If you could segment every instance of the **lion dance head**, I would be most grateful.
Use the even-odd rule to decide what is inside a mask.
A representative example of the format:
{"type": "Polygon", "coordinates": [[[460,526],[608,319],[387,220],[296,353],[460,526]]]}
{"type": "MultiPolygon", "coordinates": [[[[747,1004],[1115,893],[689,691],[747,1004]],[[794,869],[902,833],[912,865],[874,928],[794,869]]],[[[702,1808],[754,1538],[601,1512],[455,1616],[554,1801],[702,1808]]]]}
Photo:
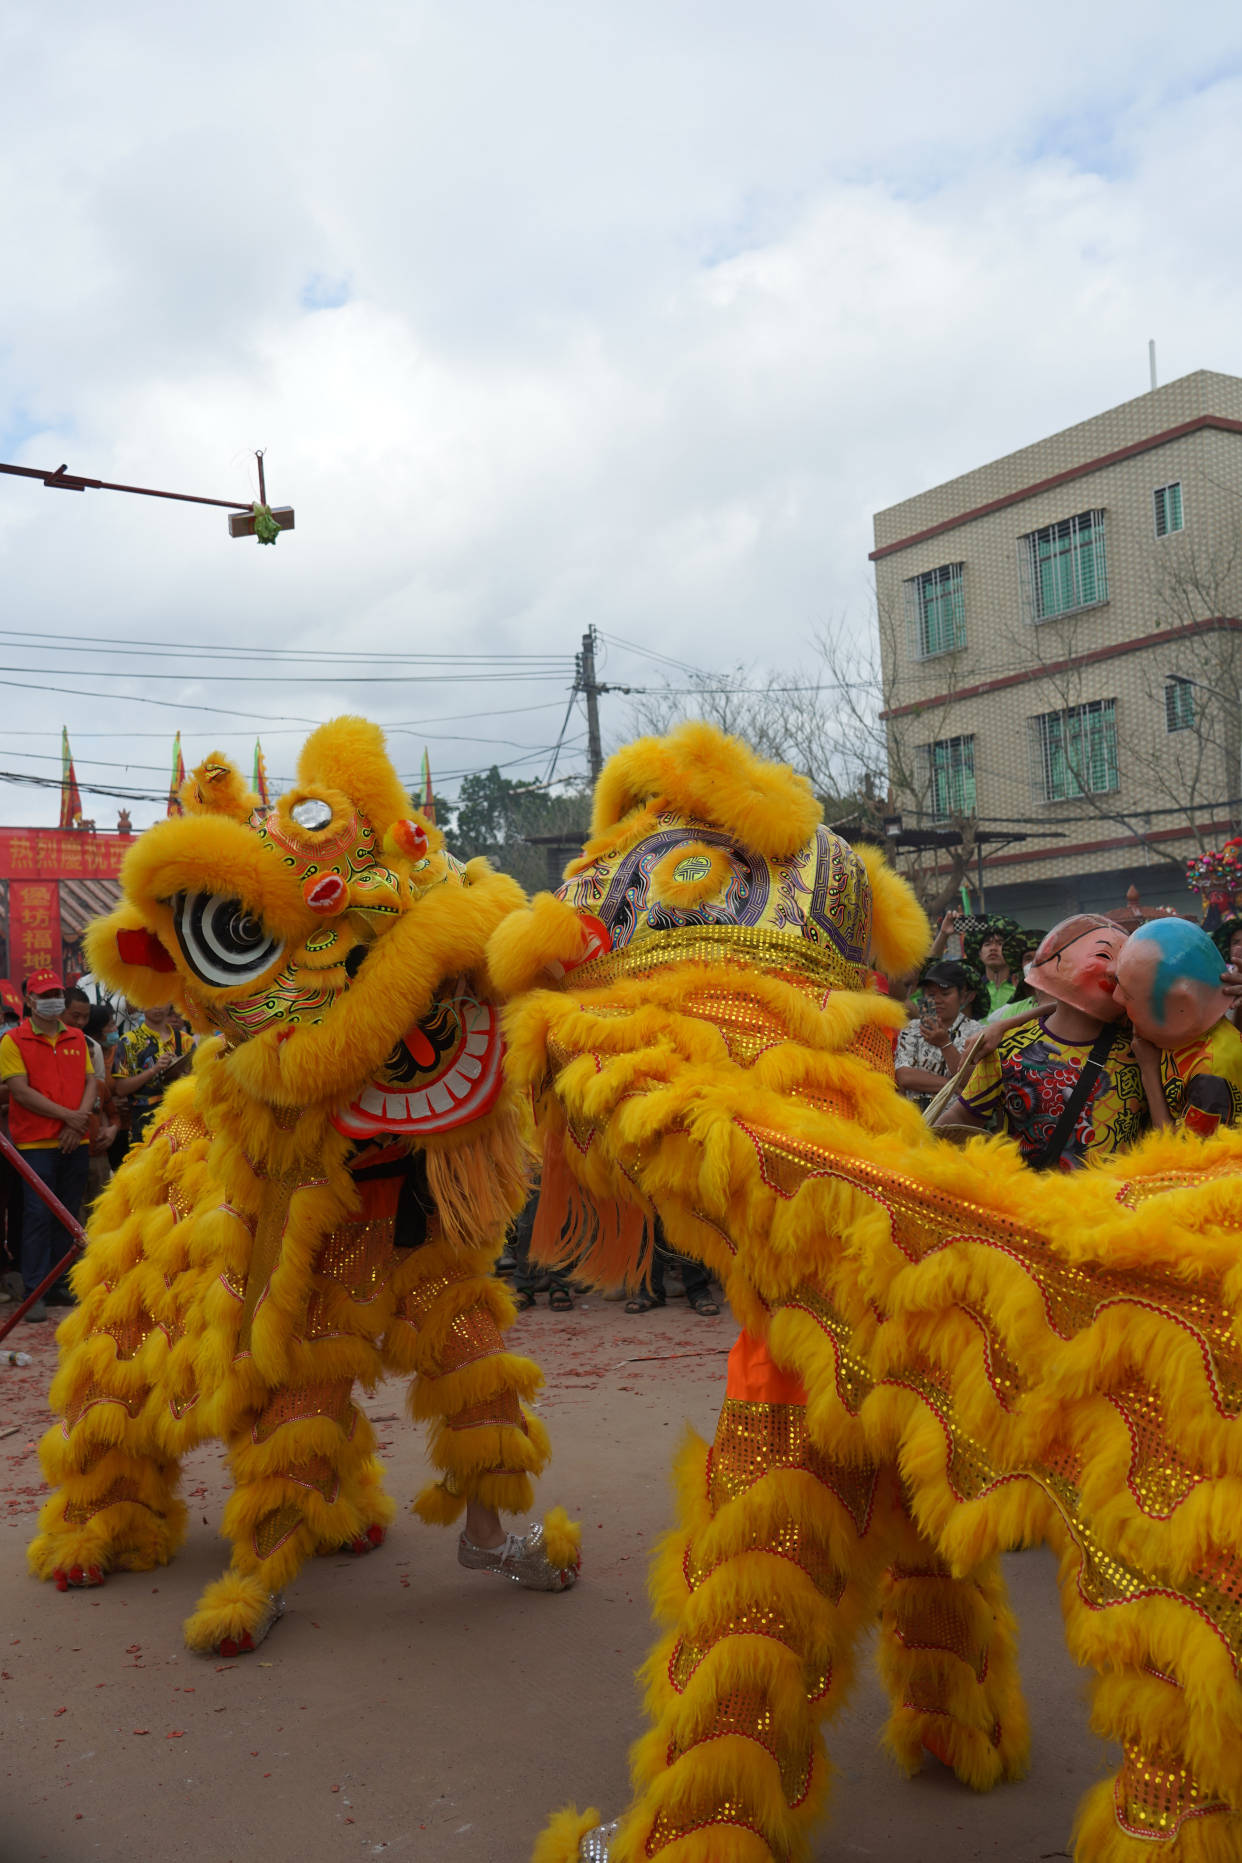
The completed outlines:
{"type": "Polygon", "coordinates": [[[329,1104],[340,1129],[359,1139],[383,1131],[429,1137],[486,1113],[500,1092],[502,1048],[497,1013],[487,994],[483,950],[489,933],[522,899],[517,885],[479,861],[463,866],[448,853],[438,829],[414,808],[386,753],[380,729],[360,718],[342,717],[317,729],[303,748],[295,785],[271,807],[262,807],[228,759],[215,753],[197,768],[180,793],[185,812],[144,832],[123,865],[123,902],[89,932],[86,952],[96,976],[143,1008],[173,1000],[198,1032],[219,1036],[231,1076],[242,1093],[276,1108],[329,1104]]]}

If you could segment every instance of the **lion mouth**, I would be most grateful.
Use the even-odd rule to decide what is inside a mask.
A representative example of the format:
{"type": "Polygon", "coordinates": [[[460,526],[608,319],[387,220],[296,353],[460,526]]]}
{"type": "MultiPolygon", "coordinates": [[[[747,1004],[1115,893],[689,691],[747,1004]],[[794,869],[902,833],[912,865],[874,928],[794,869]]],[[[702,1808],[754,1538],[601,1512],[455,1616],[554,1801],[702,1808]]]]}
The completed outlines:
{"type": "Polygon", "coordinates": [[[496,1005],[474,999],[462,979],[400,1042],[385,1064],[332,1120],[338,1130],[355,1139],[383,1133],[415,1135],[448,1130],[489,1110],[501,1090],[503,1044],[496,1005]]]}

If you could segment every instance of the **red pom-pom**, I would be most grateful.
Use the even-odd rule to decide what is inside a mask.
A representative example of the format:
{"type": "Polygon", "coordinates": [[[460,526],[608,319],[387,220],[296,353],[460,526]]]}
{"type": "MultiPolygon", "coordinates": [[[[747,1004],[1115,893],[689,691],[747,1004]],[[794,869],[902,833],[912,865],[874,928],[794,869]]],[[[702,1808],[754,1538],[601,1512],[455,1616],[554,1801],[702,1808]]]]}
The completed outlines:
{"type": "Polygon", "coordinates": [[[314,912],[322,916],[338,916],[345,908],[348,897],[348,888],[343,878],[335,872],[308,878],[303,885],[303,895],[306,905],[314,912]]]}
{"type": "Polygon", "coordinates": [[[410,860],[419,861],[425,858],[428,852],[429,844],[427,833],[422,824],[411,819],[402,819],[395,822],[390,831],[392,841],[401,854],[410,860]]]}

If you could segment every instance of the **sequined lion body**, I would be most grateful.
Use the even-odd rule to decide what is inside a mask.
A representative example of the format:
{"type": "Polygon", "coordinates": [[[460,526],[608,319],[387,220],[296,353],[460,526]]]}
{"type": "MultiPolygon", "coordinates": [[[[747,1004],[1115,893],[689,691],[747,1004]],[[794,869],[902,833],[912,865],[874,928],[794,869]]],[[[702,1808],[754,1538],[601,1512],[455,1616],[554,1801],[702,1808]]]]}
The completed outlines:
{"type": "Polygon", "coordinates": [[[798,1863],[828,1784],[820,1726],[844,1698],[860,1633],[879,1616],[879,1666],[892,1703],[885,1744],[906,1771],[930,1752],[977,1790],[1022,1773],[1029,1743],[999,1552],[1047,1539],[1059,1550],[1066,1636],[1075,1658],[1096,1670],[1092,1722],[1125,1753],[1120,1771],[1087,1794],[1075,1833],[1078,1863],[1220,1863],[1242,1856],[1242,1193],[1242,1137],[1153,1136],[1127,1157],[1073,1176],[1031,1174],[1006,1139],[975,1139],[962,1151],[932,1137],[894,1087],[887,1034],[904,1013],[871,986],[868,963],[899,975],[926,949],[927,923],[880,857],[829,835],[803,782],[700,724],[627,747],[603,772],[590,843],[560,889],[505,921],[489,948],[494,976],[514,1001],[506,1016],[512,1076],[534,1090],[546,1144],[539,1250],[554,1257],[564,1212],[575,1208],[601,1280],[636,1272],[644,1210],[659,1213],[671,1243],[711,1265],[742,1324],[714,1443],[690,1442],[678,1466],[679,1520],[652,1570],[653,1599],[664,1630],[644,1672],[651,1727],[632,1752],[633,1802],[614,1827],[569,1809],[539,1839],[535,1863],[798,1863]]]}
{"type": "MultiPolygon", "coordinates": [[[[94,973],[139,1005],[174,1001],[201,1034],[191,1077],[167,1091],[144,1143],[133,1148],[95,1206],[73,1286],[79,1303],[63,1324],[42,1465],[53,1488],[29,1556],[35,1574],[63,1585],[97,1582],[112,1568],[147,1569],[170,1558],[184,1534],[185,1509],[176,1492],[180,1457],[206,1437],[228,1444],[235,1486],[222,1523],[234,1549],[229,1572],[208,1589],[185,1629],[192,1648],[247,1647],[269,1627],[278,1593],[312,1552],[377,1544],[396,1510],[382,1487],[373,1434],[352,1393],[390,1371],[409,1375],[411,1412],[430,1423],[430,1454],[441,1475],[415,1504],[425,1519],[450,1522],[472,1498],[493,1509],[525,1510],[548,1448],[544,1427],[524,1406],[540,1380],[536,1365],[503,1350],[513,1302],[490,1272],[510,1219],[525,1197],[529,1117],[502,1078],[497,1014],[483,953],[490,933],[522,899],[517,886],[479,861],[461,869],[404,794],[374,726],[348,717],[319,728],[303,751],[296,788],[263,810],[222,757],[201,766],[182,792],[186,812],[144,833],[125,863],[122,905],[89,934],[94,973]]],[[[558,1512],[548,1523],[549,1551],[571,1566],[575,1532],[558,1512]]]]}

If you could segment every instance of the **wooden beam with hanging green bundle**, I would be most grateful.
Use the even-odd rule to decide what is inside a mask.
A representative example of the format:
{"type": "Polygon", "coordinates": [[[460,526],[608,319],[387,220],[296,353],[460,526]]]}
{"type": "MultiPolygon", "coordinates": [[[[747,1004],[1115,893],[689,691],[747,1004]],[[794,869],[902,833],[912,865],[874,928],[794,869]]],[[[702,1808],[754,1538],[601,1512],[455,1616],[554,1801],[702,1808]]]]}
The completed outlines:
{"type": "Polygon", "coordinates": [[[263,455],[260,449],[255,455],[258,466],[260,500],[248,503],[200,496],[103,480],[71,473],[64,462],[53,471],[0,462],[0,473],[40,480],[46,488],[80,492],[90,489],[101,489],[224,508],[228,511],[229,534],[234,537],[254,536],[260,544],[274,544],[281,531],[295,528],[294,508],[290,506],[271,507],[267,501],[263,455]]]}

